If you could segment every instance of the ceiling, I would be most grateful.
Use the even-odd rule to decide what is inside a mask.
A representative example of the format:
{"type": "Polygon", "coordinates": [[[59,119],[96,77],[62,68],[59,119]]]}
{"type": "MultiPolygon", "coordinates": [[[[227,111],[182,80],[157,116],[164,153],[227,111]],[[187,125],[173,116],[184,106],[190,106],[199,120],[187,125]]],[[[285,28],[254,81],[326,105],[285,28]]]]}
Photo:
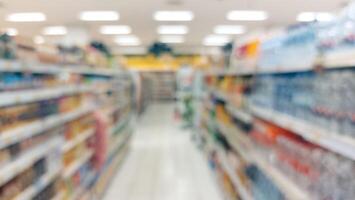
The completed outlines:
{"type": "MultiPolygon", "coordinates": [[[[183,48],[194,48],[201,47],[203,38],[208,35],[213,33],[213,28],[217,25],[225,24],[232,25],[245,25],[249,31],[260,29],[284,26],[296,23],[296,17],[299,12],[308,11],[328,11],[330,12],[339,11],[349,0],[0,0],[3,5],[0,9],[0,27],[3,28],[13,27],[18,29],[20,34],[30,36],[39,35],[44,26],[61,25],[86,28],[89,32],[91,37],[105,41],[113,45],[113,36],[104,36],[98,33],[98,28],[101,25],[128,25],[132,27],[132,33],[140,38],[144,46],[148,45],[158,38],[156,31],[158,25],[175,24],[183,24],[189,26],[189,33],[187,34],[185,43],[177,45],[183,48]],[[195,17],[193,21],[189,22],[172,23],[168,22],[157,22],[153,20],[153,13],[158,10],[189,10],[194,12],[195,17]],[[231,10],[263,10],[269,13],[269,17],[266,21],[256,22],[234,22],[226,20],[226,13],[231,10]],[[120,20],[115,22],[83,22],[78,19],[79,12],[86,10],[114,10],[120,13],[120,20]],[[44,12],[47,16],[47,21],[34,23],[21,23],[5,22],[6,15],[15,12],[30,12],[33,11],[44,12]]],[[[47,38],[54,40],[59,38],[47,38]]]]}

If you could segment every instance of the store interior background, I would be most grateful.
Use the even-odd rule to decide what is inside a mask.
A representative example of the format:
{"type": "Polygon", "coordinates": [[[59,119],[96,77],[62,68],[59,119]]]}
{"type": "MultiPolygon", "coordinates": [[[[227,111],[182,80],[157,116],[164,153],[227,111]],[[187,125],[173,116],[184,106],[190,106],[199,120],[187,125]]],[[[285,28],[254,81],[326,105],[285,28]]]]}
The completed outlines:
{"type": "Polygon", "coordinates": [[[347,0],[301,0],[295,1],[273,0],[85,0],[0,0],[0,200],[116,200],[285,200],[346,200],[355,199],[355,136],[355,2],[347,0]]]}

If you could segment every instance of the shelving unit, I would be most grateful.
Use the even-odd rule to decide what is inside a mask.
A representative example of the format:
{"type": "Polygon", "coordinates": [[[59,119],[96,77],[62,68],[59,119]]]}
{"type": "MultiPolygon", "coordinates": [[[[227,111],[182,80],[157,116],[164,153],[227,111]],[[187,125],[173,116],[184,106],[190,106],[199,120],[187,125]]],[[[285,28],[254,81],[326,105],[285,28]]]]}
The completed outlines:
{"type": "Polygon", "coordinates": [[[287,199],[291,199],[295,200],[302,199],[306,200],[311,199],[309,195],[290,180],[284,175],[271,165],[268,162],[262,155],[253,150],[253,145],[251,141],[238,130],[234,128],[227,127],[220,122],[219,121],[218,125],[220,129],[224,132],[230,142],[232,146],[240,152],[244,159],[248,160],[250,163],[254,163],[264,171],[277,185],[283,192],[287,197],[287,199]]]}
{"type": "MultiPolygon", "coordinates": [[[[203,133],[201,137],[213,137],[210,135],[220,134],[226,137],[226,143],[219,141],[217,145],[208,146],[209,152],[218,152],[218,157],[223,167],[232,181],[239,195],[243,199],[252,199],[252,194],[238,181],[236,172],[229,164],[224,151],[236,151],[245,160],[251,165],[255,166],[263,172],[279,190],[286,199],[317,199],[319,194],[315,194],[304,185],[300,184],[294,174],[288,174],[287,169],[280,169],[280,161],[276,161],[278,154],[273,151],[267,151],[257,146],[261,144],[256,143],[251,131],[262,127],[255,127],[256,123],[261,120],[283,129],[299,136],[303,140],[320,148],[322,152],[328,152],[334,156],[346,160],[347,164],[354,161],[355,141],[351,136],[341,132],[331,131],[326,128],[316,124],[294,116],[252,103],[250,99],[243,99],[243,103],[234,89],[225,85],[227,81],[223,82],[226,79],[232,79],[238,82],[232,84],[249,83],[254,84],[259,77],[267,75],[269,78],[273,75],[283,76],[287,74],[308,73],[315,73],[312,65],[304,67],[286,68],[270,68],[266,70],[261,68],[255,68],[255,70],[213,70],[205,73],[206,80],[213,82],[208,78],[213,77],[215,82],[207,86],[208,96],[209,97],[202,99],[201,113],[209,113],[210,117],[206,117],[206,114],[200,118],[200,124],[207,124],[210,133],[203,133]],[[234,103],[236,96],[238,101],[238,106],[234,103]],[[220,115],[221,110],[227,114],[220,115]],[[227,149],[229,144],[232,150],[227,149]],[[253,80],[250,82],[240,80],[242,80],[253,80]]],[[[350,58],[353,53],[346,52],[345,54],[328,56],[317,61],[324,67],[325,73],[334,73],[339,67],[343,70],[348,70],[353,67],[355,62],[350,58]]],[[[254,91],[248,88],[248,95],[254,91]]],[[[238,85],[238,92],[240,92],[240,86],[238,85]]],[[[243,98],[249,98],[243,94],[243,98]]]]}
{"type": "Polygon", "coordinates": [[[122,71],[107,69],[97,69],[81,66],[72,66],[50,65],[0,60],[0,73],[31,74],[58,77],[80,76],[80,82],[59,82],[51,86],[42,85],[31,88],[13,90],[0,92],[0,109],[34,106],[42,102],[50,102],[55,103],[56,109],[49,113],[44,112],[33,120],[29,120],[14,126],[5,128],[0,131],[0,150],[3,155],[11,148],[19,148],[19,153],[14,157],[9,158],[6,162],[0,165],[0,187],[5,187],[10,183],[21,179],[23,173],[28,173],[36,167],[42,167],[41,170],[36,169],[39,174],[33,177],[33,182],[16,195],[13,199],[20,200],[31,200],[50,187],[56,192],[47,199],[59,200],[72,199],[70,200],[88,199],[98,196],[95,186],[100,181],[103,169],[98,170],[93,167],[94,163],[93,156],[101,153],[96,147],[96,142],[94,138],[101,137],[97,133],[99,129],[93,120],[98,120],[96,115],[102,115],[110,119],[112,126],[107,128],[106,136],[109,141],[115,138],[110,131],[116,130],[120,136],[115,139],[116,142],[107,147],[110,151],[104,168],[114,168],[110,165],[116,164],[114,170],[117,170],[117,163],[112,163],[118,156],[122,160],[128,151],[117,147],[124,145],[128,147],[133,124],[129,123],[134,114],[132,107],[132,82],[129,73],[122,71]],[[72,183],[73,178],[77,179],[79,175],[86,178],[72,183]],[[25,149],[19,145],[29,141],[25,149]],[[68,162],[70,156],[72,161],[68,162]],[[128,125],[123,128],[123,124],[128,125]]]}

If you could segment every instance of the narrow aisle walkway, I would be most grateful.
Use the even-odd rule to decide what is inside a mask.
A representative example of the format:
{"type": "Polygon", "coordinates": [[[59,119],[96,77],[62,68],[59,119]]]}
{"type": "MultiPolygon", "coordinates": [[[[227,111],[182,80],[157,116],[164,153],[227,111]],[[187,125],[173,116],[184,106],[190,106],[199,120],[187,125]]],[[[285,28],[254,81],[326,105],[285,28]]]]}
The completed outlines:
{"type": "Polygon", "coordinates": [[[190,139],[190,133],[180,130],[173,119],[173,104],[164,104],[162,105],[153,105],[147,111],[139,123],[133,140],[131,151],[108,190],[104,200],[221,200],[219,191],[212,174],[208,168],[206,160],[198,150],[190,139]]]}

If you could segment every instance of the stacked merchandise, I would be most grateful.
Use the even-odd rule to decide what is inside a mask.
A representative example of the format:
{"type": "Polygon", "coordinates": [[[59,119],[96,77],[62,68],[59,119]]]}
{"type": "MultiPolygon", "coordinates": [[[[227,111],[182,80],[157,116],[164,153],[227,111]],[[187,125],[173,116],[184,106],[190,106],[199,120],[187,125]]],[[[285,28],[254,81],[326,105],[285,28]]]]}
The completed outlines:
{"type": "Polygon", "coordinates": [[[137,88],[137,90],[136,88],[138,98],[137,99],[138,109],[137,109],[141,115],[144,111],[145,111],[152,100],[153,91],[152,86],[153,80],[146,76],[142,76],[144,75],[140,73],[137,73],[138,78],[137,79],[137,85],[136,83],[137,88]]]}
{"type": "MultiPolygon", "coordinates": [[[[106,170],[111,168],[111,175],[123,158],[129,145],[129,137],[132,130],[130,120],[132,116],[131,104],[132,90],[132,84],[130,76],[124,72],[113,70],[97,70],[87,67],[79,67],[75,64],[68,65],[51,63],[51,66],[39,62],[25,63],[20,60],[12,60],[8,58],[22,58],[17,50],[9,48],[8,44],[0,44],[0,53],[3,58],[0,62],[0,199],[46,200],[51,199],[61,200],[68,199],[86,199],[103,195],[103,190],[96,189],[102,186],[101,180],[107,174],[106,170]],[[112,141],[106,151],[103,147],[107,141],[112,141]]],[[[35,50],[32,56],[38,57],[35,50]]]]}
{"type": "MultiPolygon", "coordinates": [[[[204,99],[203,115],[199,127],[206,144],[205,149],[214,165],[220,166],[228,176],[237,192],[231,199],[312,199],[354,199],[355,142],[354,138],[355,128],[355,104],[353,100],[355,96],[355,64],[351,58],[355,51],[353,39],[355,31],[349,27],[355,27],[352,12],[345,12],[338,20],[329,24],[308,24],[293,28],[279,36],[263,41],[259,44],[258,57],[255,57],[257,65],[252,67],[245,65],[234,66],[233,70],[206,73],[205,80],[210,95],[204,99]]],[[[352,11],[355,7],[351,6],[346,11],[352,11]]],[[[242,56],[238,59],[248,58],[242,56]]]]}
{"type": "Polygon", "coordinates": [[[175,71],[152,71],[148,72],[142,72],[144,79],[149,79],[151,83],[152,97],[153,101],[167,101],[174,100],[176,97],[176,75],[175,71]]]}

